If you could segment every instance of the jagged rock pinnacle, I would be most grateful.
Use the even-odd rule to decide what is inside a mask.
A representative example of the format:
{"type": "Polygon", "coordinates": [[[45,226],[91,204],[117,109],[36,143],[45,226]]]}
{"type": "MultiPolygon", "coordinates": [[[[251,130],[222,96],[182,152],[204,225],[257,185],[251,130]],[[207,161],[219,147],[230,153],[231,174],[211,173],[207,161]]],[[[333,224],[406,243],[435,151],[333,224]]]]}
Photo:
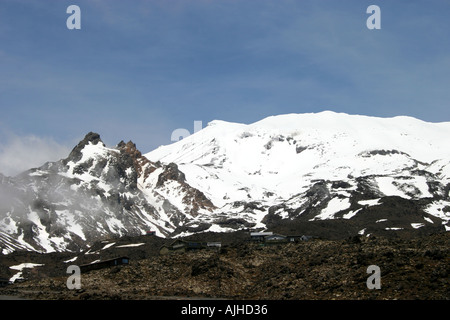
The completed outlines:
{"type": "Polygon", "coordinates": [[[79,142],[77,146],[72,150],[69,156],[66,160],[66,162],[73,161],[75,162],[80,160],[82,156],[81,151],[84,147],[90,143],[95,145],[99,143],[99,142],[103,144],[103,142],[100,137],[99,133],[89,132],[84,138],[83,140],[79,142]]]}
{"type": "Polygon", "coordinates": [[[81,142],[82,143],[87,144],[88,142],[92,142],[92,144],[97,144],[98,142],[102,142],[98,133],[90,132],[89,132],[81,142]]]}

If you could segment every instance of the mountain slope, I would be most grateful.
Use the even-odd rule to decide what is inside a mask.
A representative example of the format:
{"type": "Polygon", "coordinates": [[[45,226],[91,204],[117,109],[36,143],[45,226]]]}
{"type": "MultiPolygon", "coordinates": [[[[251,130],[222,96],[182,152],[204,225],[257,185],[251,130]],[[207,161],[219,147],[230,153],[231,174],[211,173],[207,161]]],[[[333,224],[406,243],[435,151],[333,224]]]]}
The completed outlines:
{"type": "MultiPolygon", "coordinates": [[[[409,117],[380,118],[323,112],[316,114],[293,114],[270,117],[249,125],[214,121],[204,129],[174,144],[161,147],[145,155],[150,161],[175,162],[185,174],[188,183],[204,192],[220,210],[230,216],[245,216],[246,220],[261,226],[267,214],[273,212],[283,218],[297,218],[308,213],[308,220],[319,220],[339,217],[350,218],[359,210],[377,203],[378,199],[392,196],[410,200],[429,199],[419,205],[424,211],[424,217],[430,214],[442,219],[445,224],[450,217],[442,211],[449,207],[450,157],[449,141],[450,123],[428,123],[409,117]],[[375,200],[361,205],[358,200],[375,200]],[[248,210],[249,202],[255,209],[248,210]]],[[[422,217],[415,226],[430,223],[422,217]]]]}

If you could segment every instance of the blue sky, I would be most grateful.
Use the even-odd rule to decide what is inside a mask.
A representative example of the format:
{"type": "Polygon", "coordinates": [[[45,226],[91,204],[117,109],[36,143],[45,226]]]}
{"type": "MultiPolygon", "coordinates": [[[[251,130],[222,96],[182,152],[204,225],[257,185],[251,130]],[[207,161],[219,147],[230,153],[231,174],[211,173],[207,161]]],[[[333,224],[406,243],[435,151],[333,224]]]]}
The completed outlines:
{"type": "Polygon", "coordinates": [[[317,112],[324,110],[384,117],[406,115],[433,122],[450,121],[450,1],[378,0],[156,0],[152,1],[74,0],[0,0],[0,173],[13,174],[29,165],[62,158],[89,131],[99,132],[106,145],[114,146],[121,140],[133,140],[144,153],[170,141],[172,130],[184,128],[192,132],[195,120],[201,120],[204,126],[213,119],[245,123],[251,123],[273,114],[317,112]],[[381,30],[370,30],[366,28],[367,6],[375,4],[381,8],[381,30]],[[81,7],[81,30],[68,30],[66,9],[71,3],[81,7]]]}

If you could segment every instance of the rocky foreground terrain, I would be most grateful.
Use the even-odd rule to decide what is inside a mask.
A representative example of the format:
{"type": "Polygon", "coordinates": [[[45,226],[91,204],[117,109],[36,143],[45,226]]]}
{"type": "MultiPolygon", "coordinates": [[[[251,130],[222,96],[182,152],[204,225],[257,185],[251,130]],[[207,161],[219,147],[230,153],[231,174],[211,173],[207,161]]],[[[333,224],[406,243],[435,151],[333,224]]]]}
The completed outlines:
{"type": "Polygon", "coordinates": [[[105,243],[98,243],[89,249],[91,254],[79,255],[77,262],[63,263],[72,257],[69,253],[40,254],[25,252],[1,256],[2,275],[14,273],[7,267],[25,262],[45,264],[31,269],[24,269],[23,275],[26,281],[0,288],[0,295],[22,297],[29,299],[71,300],[98,299],[104,300],[115,299],[127,300],[195,298],[202,299],[234,299],[294,300],[299,299],[326,300],[335,299],[354,300],[391,299],[448,300],[450,296],[449,276],[450,268],[450,233],[443,233],[413,238],[353,237],[343,240],[314,239],[304,242],[264,246],[246,241],[246,234],[242,232],[221,237],[220,233],[201,235],[212,241],[222,240],[223,246],[221,251],[207,249],[182,253],[159,255],[159,247],[170,240],[157,237],[138,237],[119,239],[115,243],[116,248],[101,250],[105,243]],[[130,264],[86,272],[81,275],[82,289],[69,290],[66,285],[67,278],[66,269],[69,264],[75,264],[122,255],[130,256],[130,264]],[[369,276],[366,269],[371,265],[378,265],[381,271],[381,289],[368,289],[366,283],[369,276]],[[138,247],[118,248],[119,243],[145,243],[138,247]]]}

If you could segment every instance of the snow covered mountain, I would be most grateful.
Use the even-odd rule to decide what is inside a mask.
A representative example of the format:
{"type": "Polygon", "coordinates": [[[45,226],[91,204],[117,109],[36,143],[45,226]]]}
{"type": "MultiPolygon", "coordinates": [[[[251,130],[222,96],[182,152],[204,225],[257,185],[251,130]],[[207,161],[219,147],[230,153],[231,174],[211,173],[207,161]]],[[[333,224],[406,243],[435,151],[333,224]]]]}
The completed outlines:
{"type": "Polygon", "coordinates": [[[249,125],[216,121],[211,122],[207,127],[180,141],[143,155],[132,142],[121,142],[113,148],[106,147],[98,134],[90,133],[75,147],[67,158],[29,170],[15,177],[0,176],[0,252],[7,253],[17,249],[33,250],[45,252],[84,249],[93,241],[103,238],[142,234],[153,229],[159,236],[175,236],[204,231],[226,232],[246,228],[267,228],[280,232],[343,236],[409,232],[433,232],[447,230],[450,217],[450,123],[429,123],[408,117],[382,118],[322,112],[315,114],[291,114],[270,117],[249,125]]]}
{"type": "MultiPolygon", "coordinates": [[[[197,217],[197,221],[189,222],[195,225],[207,221],[213,223],[221,220],[241,219],[259,226],[267,225],[268,218],[273,215],[288,221],[299,218],[303,221],[338,219],[349,219],[375,205],[381,211],[380,206],[386,197],[399,197],[416,205],[416,210],[423,210],[422,214],[416,217],[411,213],[409,218],[415,220],[408,225],[390,225],[380,218],[387,229],[419,228],[429,224],[447,224],[450,217],[449,189],[450,185],[450,123],[428,123],[409,117],[379,118],[338,113],[328,111],[315,114],[290,114],[270,117],[249,125],[216,121],[211,122],[206,128],[174,144],[161,147],[145,155],[150,161],[174,162],[185,175],[188,183],[203,192],[218,209],[212,214],[197,217]],[[438,223],[434,217],[440,218],[438,223]]],[[[212,229],[226,232],[227,228],[219,228],[213,224],[212,229]]],[[[361,228],[360,233],[368,231],[361,228]]]]}
{"type": "Polygon", "coordinates": [[[185,183],[183,173],[178,170],[175,164],[152,163],[143,157],[132,142],[121,142],[114,148],[107,148],[96,133],[89,133],[72,151],[68,158],[45,164],[39,168],[29,170],[13,178],[2,177],[0,184],[0,248],[2,253],[8,253],[17,249],[26,249],[46,252],[76,250],[84,248],[96,240],[127,235],[141,235],[152,229],[158,236],[167,236],[189,219],[204,211],[210,212],[214,206],[200,192],[185,183]],[[146,187],[141,186],[144,180],[146,187]]]}

